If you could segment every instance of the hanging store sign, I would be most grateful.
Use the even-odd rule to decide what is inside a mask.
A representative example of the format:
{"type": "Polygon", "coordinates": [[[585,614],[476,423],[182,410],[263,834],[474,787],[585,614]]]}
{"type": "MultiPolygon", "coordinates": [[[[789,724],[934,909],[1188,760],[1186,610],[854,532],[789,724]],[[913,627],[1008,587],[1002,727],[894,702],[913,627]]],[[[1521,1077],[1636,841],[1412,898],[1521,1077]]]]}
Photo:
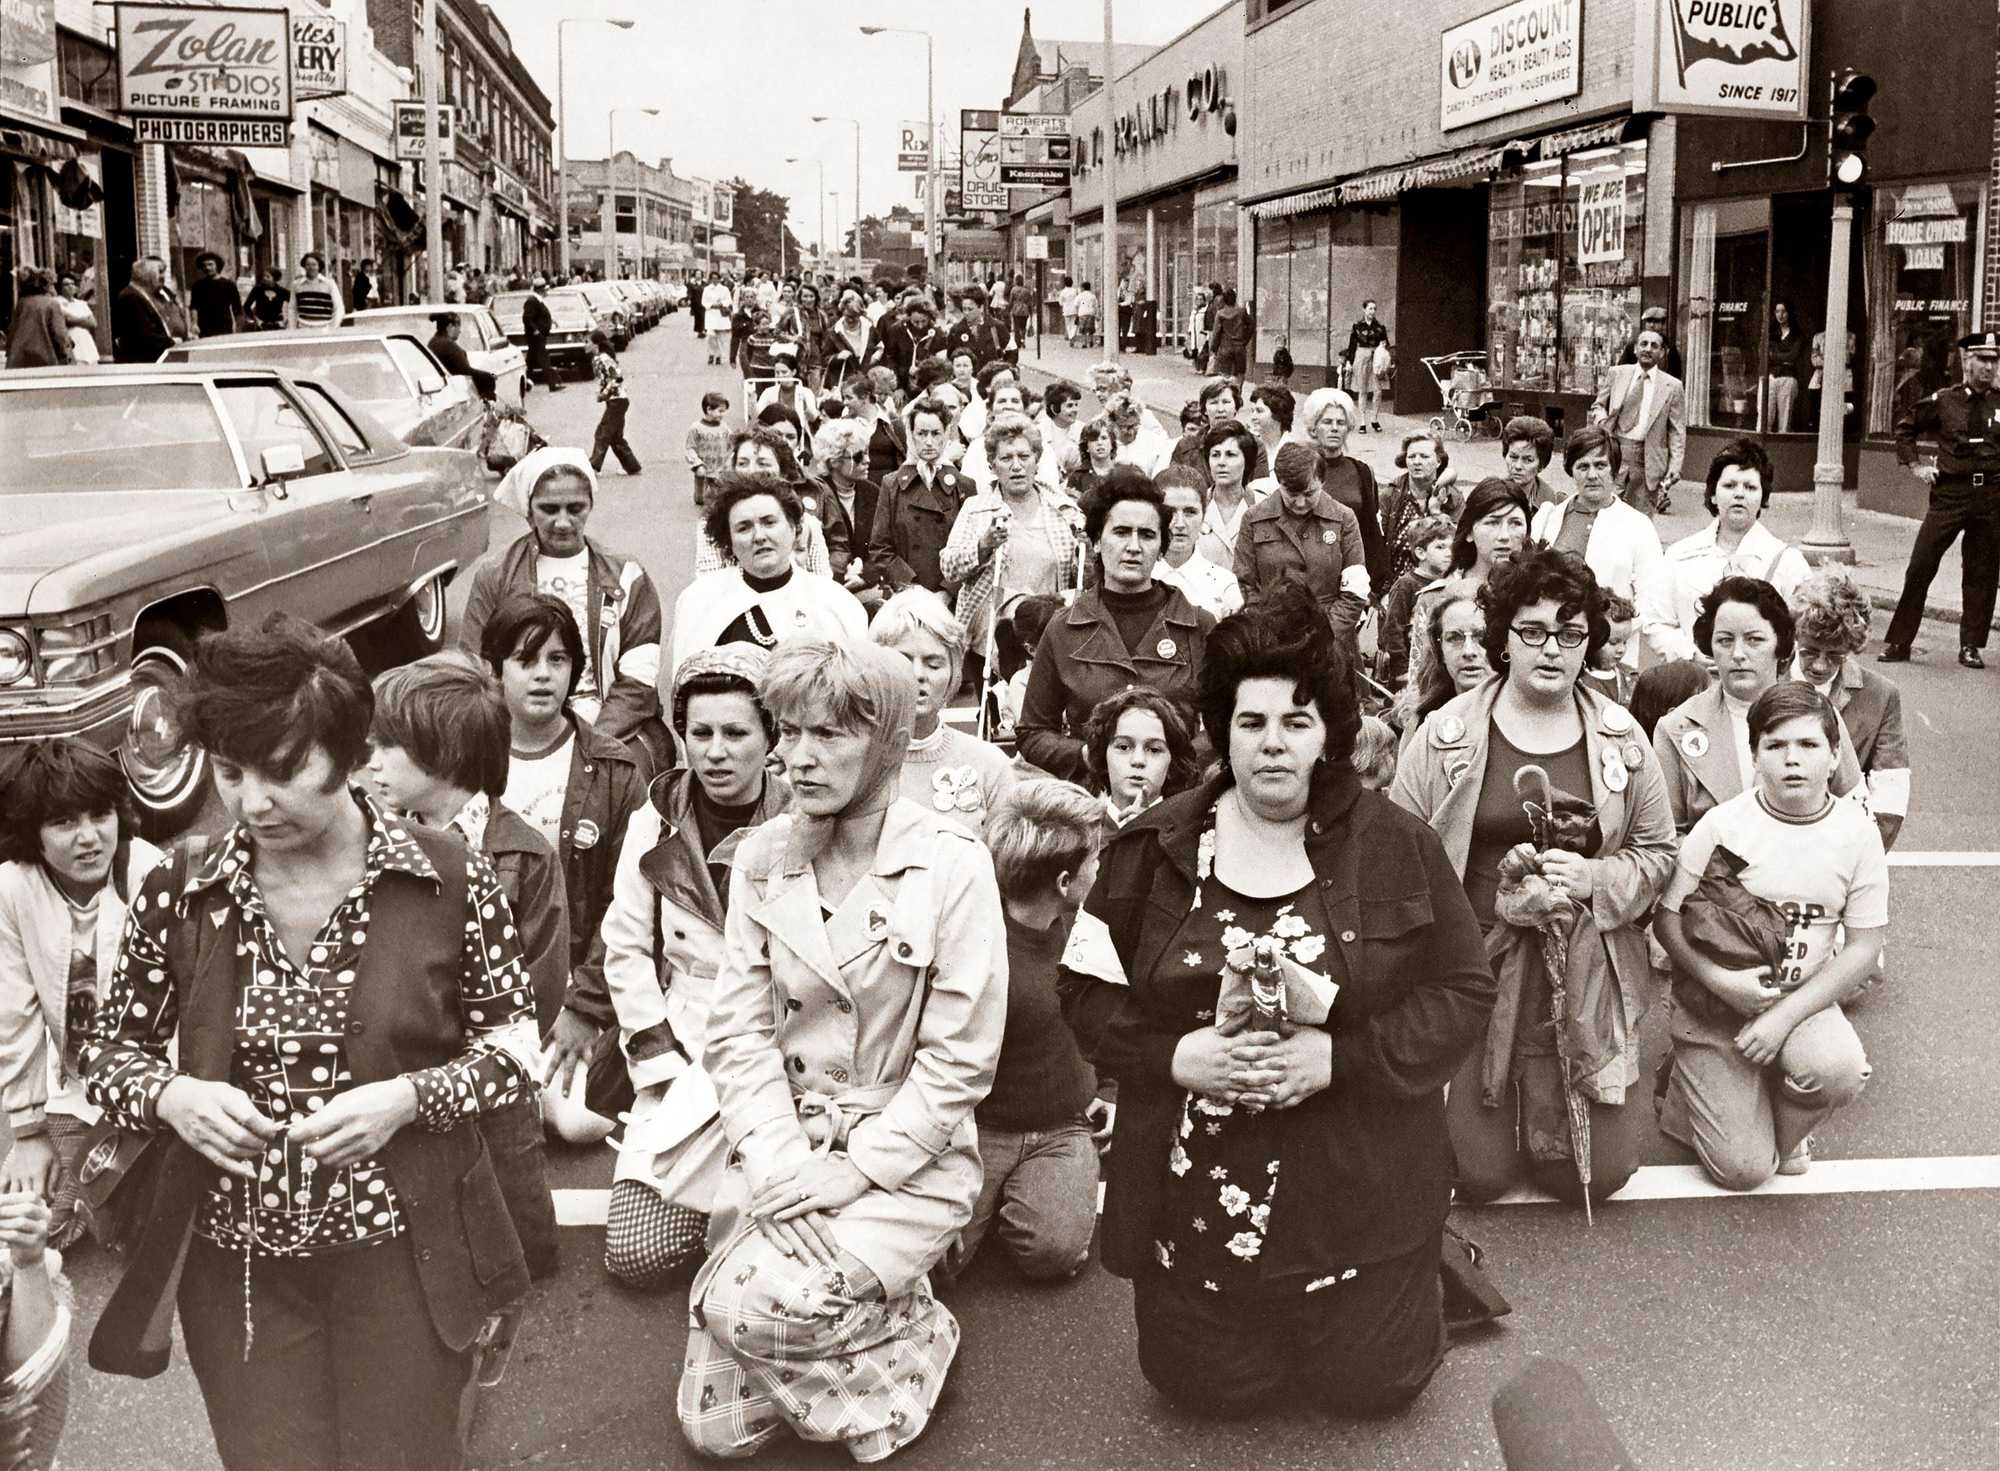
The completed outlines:
{"type": "Polygon", "coordinates": [[[323,16],[298,14],[291,18],[294,96],[299,101],[345,94],[347,89],[346,23],[323,16]]]}
{"type": "Polygon", "coordinates": [[[1581,86],[1581,0],[1519,0],[1442,32],[1440,56],[1440,129],[1446,131],[1577,95],[1581,86]]]}
{"type": "MultiPolygon", "coordinates": [[[[398,101],[393,104],[394,114],[395,157],[400,160],[422,161],[426,156],[425,104],[421,101],[398,101]]],[[[455,157],[455,107],[441,104],[437,110],[438,115],[441,161],[452,161],[455,157]]]]}
{"type": "Polygon", "coordinates": [[[924,174],[928,173],[930,140],[927,127],[923,123],[907,122],[900,125],[897,167],[899,172],[924,174]]]}
{"type": "Polygon", "coordinates": [[[1071,181],[1072,145],[1067,114],[1038,114],[1000,113],[1000,184],[1006,188],[1030,188],[1063,187],[1071,181]]]}
{"type": "Polygon", "coordinates": [[[0,108],[53,123],[59,121],[59,89],[56,64],[57,32],[54,0],[0,0],[0,108]]]}
{"type": "Polygon", "coordinates": [[[1581,183],[1576,209],[1577,261],[1583,265],[1618,262],[1624,259],[1626,238],[1625,211],[1625,178],[1621,168],[1615,177],[1607,179],[1589,179],[1581,183]]]}
{"type": "Polygon", "coordinates": [[[135,116],[289,122],[294,115],[291,21],[286,10],[120,3],[116,13],[118,112],[135,116]]]}
{"type": "Polygon", "coordinates": [[[966,210],[1008,209],[1007,188],[1001,179],[1000,114],[995,110],[961,109],[961,145],[960,194],[966,210]]]}
{"type": "Polygon", "coordinates": [[[290,123],[284,120],[191,118],[142,114],[131,118],[134,142],[219,148],[289,147],[290,123]]]}
{"type": "Polygon", "coordinates": [[[1638,0],[1635,6],[1634,112],[1661,112],[1804,120],[1806,116],[1811,0],[1638,0]]]}

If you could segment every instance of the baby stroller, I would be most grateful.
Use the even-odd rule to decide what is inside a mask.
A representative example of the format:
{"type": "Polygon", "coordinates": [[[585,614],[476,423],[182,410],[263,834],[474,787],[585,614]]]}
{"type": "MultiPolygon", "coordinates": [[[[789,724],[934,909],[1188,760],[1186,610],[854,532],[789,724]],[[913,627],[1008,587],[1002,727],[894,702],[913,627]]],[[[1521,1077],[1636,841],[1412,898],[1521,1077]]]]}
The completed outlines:
{"type": "Polygon", "coordinates": [[[1488,356],[1486,350],[1470,350],[1433,357],[1423,357],[1421,361],[1437,386],[1443,401],[1451,416],[1448,421],[1444,414],[1434,415],[1430,421],[1431,431],[1441,437],[1448,432],[1454,433],[1460,441],[1470,441],[1490,424],[1497,431],[1499,418],[1494,410],[1495,396],[1487,371],[1488,356]]]}

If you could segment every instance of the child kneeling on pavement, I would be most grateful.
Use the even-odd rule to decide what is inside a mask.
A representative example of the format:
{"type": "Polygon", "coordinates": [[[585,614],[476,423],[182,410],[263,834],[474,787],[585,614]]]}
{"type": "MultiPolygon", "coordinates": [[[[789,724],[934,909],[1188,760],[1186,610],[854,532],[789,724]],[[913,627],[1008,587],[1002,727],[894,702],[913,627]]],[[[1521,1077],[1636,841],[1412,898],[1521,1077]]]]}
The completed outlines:
{"type": "Polygon", "coordinates": [[[974,1112],[985,1178],[970,1221],[939,1267],[940,1278],[956,1277],[991,1230],[1024,1277],[1066,1281],[1085,1267],[1096,1222],[1099,1141],[1109,1132],[1109,1105],[1096,1096],[1097,1078],[1059,1012],[1056,971],[1075,912],[1094,884],[1105,823],[1103,802],[1073,783],[1045,778],[1020,782],[997,797],[988,815],[985,835],[1003,899],[1010,979],[1006,1028],[993,1088],[974,1112]]]}
{"type": "Polygon", "coordinates": [[[1809,684],[1784,680],[1753,701],[1746,720],[1756,776],[1753,788],[1703,814],[1683,841],[1676,871],[1661,899],[1655,929],[1674,966],[1673,1057],[1661,1115],[1662,1131],[1693,1149],[1704,1169],[1726,1190],[1752,1190],[1776,1173],[1801,1174],[1811,1165],[1811,1130],[1862,1092],[1872,1069],[1841,1004],[1871,978],[1888,920],[1888,873],[1880,834],[1865,806],[1829,793],[1841,729],[1831,703],[1809,684]],[[1773,964],[1745,964],[1748,954],[1721,954],[1761,935],[1757,952],[1777,956],[1773,964]]]}

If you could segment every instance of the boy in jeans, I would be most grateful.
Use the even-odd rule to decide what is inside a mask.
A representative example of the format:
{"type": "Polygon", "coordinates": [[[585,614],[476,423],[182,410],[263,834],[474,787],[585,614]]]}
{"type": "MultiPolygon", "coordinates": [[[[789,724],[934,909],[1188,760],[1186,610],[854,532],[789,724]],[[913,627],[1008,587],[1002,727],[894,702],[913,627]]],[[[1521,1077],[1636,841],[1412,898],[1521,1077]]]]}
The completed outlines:
{"type": "Polygon", "coordinates": [[[729,468],[731,434],[723,419],[729,405],[728,395],[713,390],[703,393],[700,406],[701,418],[688,429],[684,453],[694,481],[694,504],[698,507],[705,506],[708,489],[715,479],[729,468]]]}

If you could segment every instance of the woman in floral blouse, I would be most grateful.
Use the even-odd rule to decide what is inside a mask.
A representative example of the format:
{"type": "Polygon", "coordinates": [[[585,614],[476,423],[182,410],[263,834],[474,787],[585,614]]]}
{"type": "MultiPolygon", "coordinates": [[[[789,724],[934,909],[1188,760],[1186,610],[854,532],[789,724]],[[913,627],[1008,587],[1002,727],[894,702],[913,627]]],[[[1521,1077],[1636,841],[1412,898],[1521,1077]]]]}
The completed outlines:
{"type": "Polygon", "coordinates": [[[164,1368],[175,1276],[183,1335],[227,1469],[460,1464],[459,1411],[482,1326],[526,1289],[525,1263],[475,1120],[531,1087],[537,1044],[534,1010],[511,914],[490,866],[458,840],[392,820],[350,785],[365,761],[371,688],[344,642],[278,614],[261,631],[233,630],[202,641],[181,715],[212,761],[217,793],[235,824],[201,856],[162,863],[133,900],[121,951],[84,1058],[89,1098],[125,1131],[162,1135],[154,1201],[93,1339],[93,1364],[142,1377],[164,1368]]]}
{"type": "Polygon", "coordinates": [[[1240,1415],[1271,1404],[1311,1405],[1357,1416],[1394,1412],[1422,1390],[1443,1354],[1439,1242],[1451,1192],[1442,1087],[1484,1029],[1494,993],[1473,914],[1434,834],[1359,782],[1348,758],[1360,720],[1345,657],[1306,589],[1282,588],[1258,607],[1224,620],[1210,637],[1199,681],[1202,720],[1226,767],[1215,779],[1146,811],[1111,839],[1063,960],[1064,1009],[1089,1058],[1120,1087],[1102,1230],[1106,1268],[1133,1280],[1140,1369],[1161,1392],[1201,1412],[1240,1415]],[[1278,1017],[1245,1011],[1260,948],[1285,999],[1278,1017]]]}

